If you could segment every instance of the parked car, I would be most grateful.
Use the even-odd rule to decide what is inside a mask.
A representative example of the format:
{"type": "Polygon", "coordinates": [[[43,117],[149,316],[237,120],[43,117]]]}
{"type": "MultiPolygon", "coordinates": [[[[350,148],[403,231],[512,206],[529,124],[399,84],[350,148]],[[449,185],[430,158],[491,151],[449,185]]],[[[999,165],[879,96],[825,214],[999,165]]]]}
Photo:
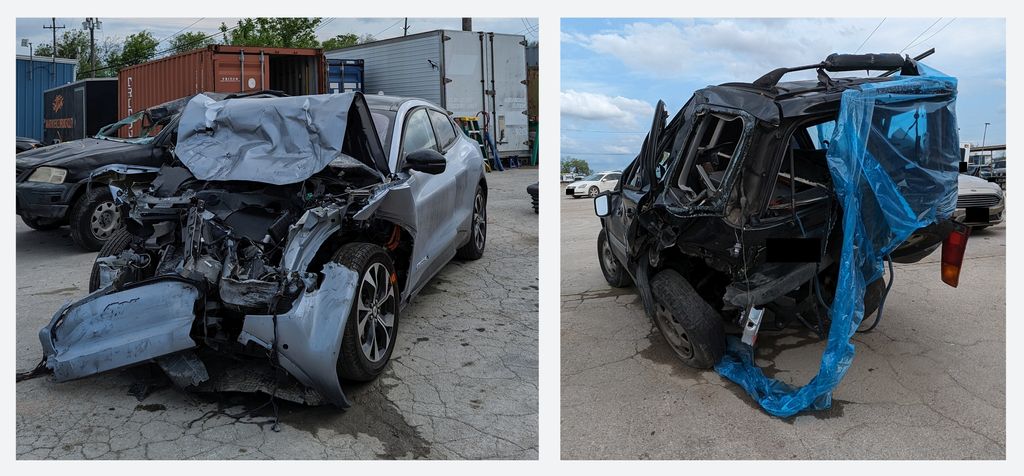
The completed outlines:
{"type": "MultiPolygon", "coordinates": [[[[911,76],[919,74],[915,61],[896,55],[834,55],[817,65],[772,71],[753,83],[728,83],[699,90],[666,125],[665,103],[659,101],[651,128],[638,156],[625,170],[618,186],[595,199],[595,210],[603,226],[597,237],[598,262],[608,284],[620,288],[635,283],[651,318],[679,358],[691,367],[711,368],[725,352],[727,332],[756,336],[759,329],[781,329],[797,321],[825,336],[830,323],[826,305],[836,293],[840,253],[842,249],[841,210],[826,159],[831,130],[835,129],[844,91],[893,79],[886,76],[830,78],[826,72],[877,70],[882,63],[911,76]],[[802,69],[817,69],[819,80],[779,82],[784,74],[802,69]]],[[[935,176],[952,177],[958,158],[954,110],[946,105],[956,92],[928,92],[937,107],[921,102],[876,109],[870,124],[878,133],[867,145],[867,152],[884,158],[920,154],[919,144],[927,143],[925,153],[951,162],[933,161],[932,169],[911,177],[932,193],[955,194],[951,185],[930,182],[935,176]],[[928,134],[953,140],[914,141],[914,134],[928,134]],[[917,110],[927,112],[919,124],[917,110]]],[[[964,229],[950,219],[920,228],[890,254],[894,262],[916,262],[934,251],[952,231],[964,229]]],[[[865,286],[864,317],[875,312],[887,289],[881,277],[865,286]]]]}
{"type": "Polygon", "coordinates": [[[532,206],[535,212],[535,213],[539,213],[539,182],[537,182],[527,186],[527,191],[531,198],[532,206]]]}
{"type": "Polygon", "coordinates": [[[954,218],[975,229],[983,229],[1003,222],[1005,204],[1003,190],[998,184],[970,175],[960,174],[958,182],[958,194],[957,205],[954,218]]]}
{"type": "Polygon", "coordinates": [[[587,176],[577,173],[566,173],[561,175],[561,182],[565,183],[566,182],[575,182],[587,176]]]}
{"type": "Polygon", "coordinates": [[[26,225],[36,230],[48,230],[70,225],[72,241],[86,251],[97,251],[121,228],[122,218],[107,187],[95,180],[95,173],[110,165],[150,168],[154,172],[169,156],[169,151],[174,145],[178,113],[189,98],[183,98],[140,111],[105,127],[94,137],[60,143],[31,150],[17,155],[16,164],[16,211],[26,225]],[[120,137],[118,133],[122,126],[142,121],[135,137],[120,137]]]}
{"type": "Polygon", "coordinates": [[[999,159],[993,162],[990,174],[987,178],[989,181],[998,184],[1001,188],[1005,189],[1006,185],[1006,160],[1005,159],[999,159]]]}
{"type": "MultiPolygon", "coordinates": [[[[216,378],[209,368],[225,361],[234,368],[281,368],[308,390],[297,401],[349,406],[339,382],[372,380],[382,372],[393,353],[402,311],[427,282],[453,258],[472,260],[482,257],[486,242],[488,190],[478,143],[466,136],[445,111],[423,100],[353,94],[215,100],[201,94],[191,99],[180,115],[177,146],[145,189],[136,191],[130,170],[106,175],[124,212],[126,227],[105,244],[93,264],[88,296],[62,307],[39,333],[47,366],[61,382],[152,360],[180,387],[203,387],[216,378]]],[[[236,388],[225,382],[215,388],[252,391],[252,385],[236,388]]]]}
{"type": "Polygon", "coordinates": [[[38,140],[30,138],[24,137],[16,137],[16,154],[31,150],[36,148],[41,147],[42,144],[38,140]]]}
{"type": "Polygon", "coordinates": [[[614,189],[622,175],[621,171],[609,171],[593,174],[569,185],[565,190],[565,194],[577,199],[586,196],[593,198],[602,192],[614,189]]]}

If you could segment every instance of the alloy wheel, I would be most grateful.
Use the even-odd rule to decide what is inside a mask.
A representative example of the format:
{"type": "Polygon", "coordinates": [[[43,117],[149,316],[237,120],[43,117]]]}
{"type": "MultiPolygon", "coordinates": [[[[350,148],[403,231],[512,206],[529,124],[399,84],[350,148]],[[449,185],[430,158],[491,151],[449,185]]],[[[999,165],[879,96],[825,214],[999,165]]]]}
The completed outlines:
{"type": "Polygon", "coordinates": [[[391,276],[387,268],[383,263],[375,262],[367,268],[363,275],[358,294],[357,311],[357,328],[360,347],[364,357],[371,362],[376,363],[384,359],[394,337],[394,328],[397,303],[394,288],[390,280],[391,276]]]}

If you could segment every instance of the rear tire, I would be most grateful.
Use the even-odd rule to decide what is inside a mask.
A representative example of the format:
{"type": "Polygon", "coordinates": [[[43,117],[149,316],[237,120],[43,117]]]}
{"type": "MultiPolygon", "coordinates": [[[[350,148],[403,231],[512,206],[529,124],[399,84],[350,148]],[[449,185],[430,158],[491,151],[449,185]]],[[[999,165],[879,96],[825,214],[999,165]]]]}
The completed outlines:
{"type": "Polygon", "coordinates": [[[377,378],[384,370],[394,349],[398,330],[400,297],[393,262],[385,250],[379,246],[367,243],[350,243],[341,247],[331,260],[359,273],[359,284],[345,325],[340,352],[336,366],[339,378],[344,380],[366,382],[377,378]],[[386,339],[382,346],[378,339],[386,339]]]}
{"type": "Polygon", "coordinates": [[[722,318],[697,292],[684,277],[674,270],[664,270],[651,278],[651,288],[655,303],[655,313],[654,320],[661,333],[678,357],[688,366],[700,369],[710,369],[725,353],[725,334],[722,318]]]}
{"type": "Polygon", "coordinates": [[[476,260],[482,257],[486,246],[487,216],[486,206],[487,196],[479,185],[474,196],[472,216],[470,228],[470,240],[464,245],[457,250],[457,257],[464,260],[476,260]]]}
{"type": "Polygon", "coordinates": [[[121,213],[115,204],[108,188],[101,186],[94,186],[90,190],[76,201],[71,211],[69,219],[72,241],[82,249],[86,251],[98,251],[121,227],[121,213]]]}
{"type": "Polygon", "coordinates": [[[604,277],[610,286],[618,288],[626,287],[632,284],[631,279],[623,266],[614,254],[607,240],[606,230],[602,228],[598,236],[597,243],[599,263],[604,277]]]}
{"type": "Polygon", "coordinates": [[[38,218],[31,218],[21,217],[23,222],[29,227],[37,231],[47,231],[57,229],[62,226],[59,220],[50,220],[38,218]]]}

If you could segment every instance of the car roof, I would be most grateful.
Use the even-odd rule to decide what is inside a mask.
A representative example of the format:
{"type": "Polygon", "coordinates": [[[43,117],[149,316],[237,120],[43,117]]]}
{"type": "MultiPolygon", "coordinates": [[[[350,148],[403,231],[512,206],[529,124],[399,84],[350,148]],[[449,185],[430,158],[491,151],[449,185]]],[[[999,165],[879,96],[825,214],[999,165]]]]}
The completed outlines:
{"type": "Polygon", "coordinates": [[[367,94],[363,96],[371,110],[385,110],[393,112],[398,111],[403,103],[410,101],[422,101],[439,110],[444,110],[430,101],[418,98],[373,94],[367,94]]]}

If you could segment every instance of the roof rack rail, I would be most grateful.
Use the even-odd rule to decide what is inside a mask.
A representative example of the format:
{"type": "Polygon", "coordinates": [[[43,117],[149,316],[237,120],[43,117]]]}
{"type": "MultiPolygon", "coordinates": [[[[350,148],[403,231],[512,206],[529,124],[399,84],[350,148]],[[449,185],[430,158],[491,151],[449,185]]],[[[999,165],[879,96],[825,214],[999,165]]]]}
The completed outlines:
{"type": "Polygon", "coordinates": [[[780,81],[784,75],[792,72],[815,69],[819,70],[819,79],[825,71],[834,72],[854,71],[865,70],[887,71],[881,76],[887,76],[899,71],[907,75],[918,75],[918,70],[915,62],[934,53],[934,48],[913,59],[897,53],[871,54],[831,54],[823,61],[819,63],[787,68],[778,68],[764,75],[753,82],[753,86],[766,89],[774,88],[780,81]]]}

